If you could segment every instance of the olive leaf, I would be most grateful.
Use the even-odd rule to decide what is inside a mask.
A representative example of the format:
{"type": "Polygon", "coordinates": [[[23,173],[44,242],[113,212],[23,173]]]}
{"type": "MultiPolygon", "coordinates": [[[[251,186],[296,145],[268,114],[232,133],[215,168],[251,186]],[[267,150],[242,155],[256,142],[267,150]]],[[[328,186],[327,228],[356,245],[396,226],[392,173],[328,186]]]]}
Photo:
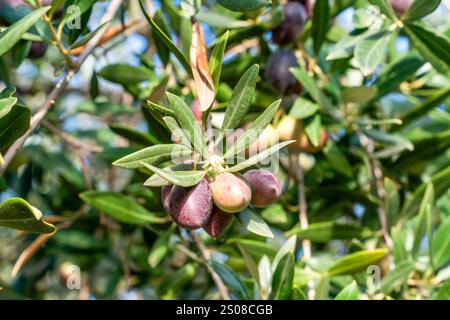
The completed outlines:
{"type": "Polygon", "coordinates": [[[167,218],[161,218],[156,214],[149,211],[142,206],[138,204],[132,199],[119,193],[98,191],[88,191],[80,194],[80,198],[86,203],[102,212],[103,212],[120,221],[126,223],[140,225],[151,224],[155,223],[158,224],[167,222],[167,218]]]}
{"type": "Polygon", "coordinates": [[[285,141],[277,144],[253,156],[246,160],[245,160],[234,166],[226,169],[227,172],[236,172],[240,171],[257,164],[262,161],[269,157],[273,154],[277,152],[284,147],[293,142],[295,141],[293,140],[289,140],[291,141],[285,141]]]}
{"type": "Polygon", "coordinates": [[[0,226],[28,232],[47,234],[55,233],[56,229],[53,225],[44,221],[42,213],[40,210],[32,206],[27,202],[20,198],[11,198],[0,204],[0,226]]]}
{"type": "Polygon", "coordinates": [[[271,3],[271,0],[248,0],[244,1],[240,0],[217,0],[218,4],[219,3],[226,8],[233,11],[238,11],[242,12],[253,11],[263,7],[271,3]]]}
{"type": "Polygon", "coordinates": [[[142,163],[153,164],[157,164],[169,160],[173,157],[178,157],[191,154],[191,150],[183,145],[173,144],[161,144],[152,146],[145,148],[121,158],[112,163],[115,165],[121,167],[130,169],[134,169],[142,167],[142,163]]]}
{"type": "Polygon", "coordinates": [[[182,99],[175,95],[167,92],[167,97],[175,113],[175,116],[179,123],[182,129],[186,131],[187,136],[193,146],[195,150],[206,158],[209,156],[206,151],[206,147],[202,130],[198,123],[195,119],[193,114],[190,109],[185,103],[182,99]]]}
{"type": "Polygon", "coordinates": [[[146,163],[142,162],[144,166],[158,175],[163,179],[173,184],[185,187],[189,187],[195,185],[201,181],[207,173],[204,171],[174,171],[162,169],[156,167],[146,163]]]}
{"type": "Polygon", "coordinates": [[[379,249],[367,250],[358,251],[354,253],[350,254],[338,259],[334,264],[327,269],[326,273],[330,276],[336,276],[341,275],[354,274],[364,270],[369,266],[376,263],[382,259],[388,252],[388,250],[384,248],[379,249]]]}
{"type": "Polygon", "coordinates": [[[29,29],[36,24],[36,22],[51,8],[48,6],[34,10],[30,13],[7,28],[0,33],[0,56],[12,48],[21,38],[24,33],[29,29]]]}
{"type": "Polygon", "coordinates": [[[247,148],[250,144],[254,142],[255,134],[260,132],[271,122],[279,107],[282,100],[277,100],[267,107],[261,115],[251,123],[250,127],[229,147],[223,157],[226,159],[233,155],[238,154],[247,148]]]}
{"type": "Polygon", "coordinates": [[[233,93],[229,102],[226,110],[225,115],[221,129],[222,133],[225,133],[227,130],[236,128],[242,120],[243,117],[247,112],[250,106],[251,102],[254,92],[256,84],[256,80],[258,73],[259,69],[259,65],[254,65],[248,69],[241,78],[235,87],[233,93]]]}
{"type": "Polygon", "coordinates": [[[239,214],[239,218],[245,228],[249,231],[258,235],[269,238],[273,238],[274,236],[270,228],[264,220],[264,219],[252,211],[252,210],[248,208],[239,214]]]}

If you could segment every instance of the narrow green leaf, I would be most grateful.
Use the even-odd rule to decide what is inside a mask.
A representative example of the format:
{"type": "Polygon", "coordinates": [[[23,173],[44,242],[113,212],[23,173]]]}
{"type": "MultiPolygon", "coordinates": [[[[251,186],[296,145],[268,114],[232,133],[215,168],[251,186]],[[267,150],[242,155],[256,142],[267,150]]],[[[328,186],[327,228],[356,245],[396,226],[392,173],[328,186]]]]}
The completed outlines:
{"type": "Polygon", "coordinates": [[[315,114],[319,109],[318,105],[309,100],[302,97],[298,97],[289,111],[289,116],[290,116],[296,119],[304,119],[309,117],[315,114]]]}
{"type": "Polygon", "coordinates": [[[361,104],[368,102],[374,98],[378,92],[377,87],[372,87],[360,86],[358,87],[349,87],[345,88],[342,92],[342,98],[344,102],[345,103],[349,103],[349,102],[361,104]]]}
{"type": "Polygon", "coordinates": [[[249,231],[253,233],[264,237],[273,238],[274,236],[270,228],[264,220],[258,215],[248,208],[239,214],[239,218],[244,227],[249,231]]]}
{"type": "MultiPolygon", "coordinates": [[[[413,257],[417,255],[421,243],[424,237],[428,230],[431,230],[431,209],[433,205],[434,201],[434,191],[433,184],[429,183],[426,188],[422,200],[417,218],[414,235],[414,240],[412,249],[411,254],[412,252],[413,257]]],[[[428,236],[431,241],[431,233],[429,232],[428,236]]]]}
{"type": "Polygon", "coordinates": [[[34,10],[30,13],[21,19],[16,22],[6,29],[0,33],[0,56],[1,56],[15,45],[21,38],[24,33],[29,29],[36,24],[36,22],[51,8],[48,6],[34,10]]]}
{"type": "Polygon", "coordinates": [[[318,147],[320,143],[321,122],[321,118],[319,114],[316,114],[312,119],[311,121],[306,121],[305,124],[305,132],[309,140],[312,144],[313,146],[318,147]]]}
{"type": "Polygon", "coordinates": [[[405,221],[419,212],[419,209],[426,190],[428,183],[432,183],[434,187],[434,193],[435,199],[438,199],[450,189],[450,165],[442,170],[432,175],[428,182],[422,184],[414,190],[414,192],[406,201],[401,211],[399,219],[399,223],[403,225],[405,221]]]}
{"type": "Polygon", "coordinates": [[[189,135],[188,137],[195,150],[206,158],[207,158],[206,148],[205,144],[202,130],[195,118],[189,107],[185,103],[182,99],[175,95],[167,92],[167,96],[170,104],[173,108],[175,116],[179,123],[182,129],[186,131],[189,135]]]}
{"type": "Polygon", "coordinates": [[[322,111],[335,117],[339,117],[336,108],[334,108],[329,100],[320,89],[317,85],[313,78],[303,69],[299,68],[290,68],[290,72],[297,78],[304,87],[304,88],[318,104],[322,111]]]}
{"type": "Polygon", "coordinates": [[[174,144],[160,144],[149,147],[143,149],[116,160],[113,164],[120,167],[131,169],[135,169],[143,166],[141,162],[154,165],[169,160],[173,157],[178,157],[192,153],[190,149],[182,145],[174,144]]]}
{"type": "Polygon", "coordinates": [[[248,110],[249,109],[254,92],[259,69],[258,65],[254,65],[248,69],[241,78],[235,87],[231,98],[226,109],[226,110],[221,130],[224,134],[229,129],[233,129],[237,127],[248,110]]]}
{"type": "Polygon", "coordinates": [[[173,233],[173,228],[169,228],[160,235],[159,236],[153,244],[148,257],[148,262],[151,268],[156,268],[164,258],[167,254],[169,251],[169,242],[170,238],[173,233]]]}
{"type": "Polygon", "coordinates": [[[212,260],[210,263],[215,272],[220,276],[224,283],[230,290],[233,295],[237,298],[241,300],[249,300],[250,296],[245,285],[241,281],[236,273],[234,272],[228,267],[216,261],[212,260]]]}
{"type": "Polygon", "coordinates": [[[426,16],[435,11],[441,2],[441,0],[414,0],[412,4],[402,17],[402,20],[406,21],[407,20],[416,20],[426,16]]]}
{"type": "Polygon", "coordinates": [[[162,30],[148,14],[146,11],[145,6],[143,0],[139,0],[140,7],[146,19],[150,24],[157,35],[158,35],[160,39],[178,59],[188,73],[188,74],[192,75],[192,72],[188,58],[184,54],[183,52],[179,50],[177,46],[173,43],[169,36],[162,31],[162,30]]]}
{"type": "Polygon", "coordinates": [[[119,193],[111,192],[91,191],[80,194],[81,199],[92,207],[97,209],[100,211],[105,213],[122,222],[131,224],[142,225],[150,223],[166,223],[168,219],[158,217],[153,213],[149,211],[128,197],[119,193]]]}
{"type": "Polygon", "coordinates": [[[450,73],[450,42],[448,38],[435,32],[435,31],[417,23],[406,23],[404,29],[414,47],[416,47],[423,56],[425,58],[440,72],[446,74],[450,73]]]}
{"type": "Polygon", "coordinates": [[[271,271],[274,272],[277,268],[279,263],[284,256],[289,253],[295,255],[295,250],[297,242],[297,236],[293,235],[293,236],[289,237],[286,241],[277,252],[277,253],[273,260],[271,267],[271,271]]]}
{"type": "Polygon", "coordinates": [[[368,228],[345,224],[328,221],[326,222],[320,222],[311,224],[306,228],[295,227],[291,230],[286,233],[287,236],[296,235],[302,240],[307,239],[314,242],[325,243],[331,240],[336,239],[354,239],[352,238],[362,239],[370,237],[375,234],[368,228]]]}
{"type": "Polygon", "coordinates": [[[192,147],[190,140],[184,131],[179,125],[177,121],[172,117],[167,116],[163,118],[163,119],[165,123],[171,132],[172,134],[172,138],[171,138],[173,142],[178,141],[183,145],[191,149],[192,147]]]}
{"type": "Polygon", "coordinates": [[[161,169],[146,163],[142,163],[145,167],[158,175],[165,180],[169,181],[173,184],[185,187],[189,187],[195,185],[203,179],[206,173],[205,171],[173,171],[161,169]]]}
{"type": "Polygon", "coordinates": [[[287,253],[279,262],[274,272],[272,280],[272,284],[271,299],[280,300],[289,300],[292,295],[292,290],[294,277],[295,261],[293,253],[287,253]]]}
{"type": "Polygon", "coordinates": [[[251,123],[250,127],[240,136],[232,146],[228,149],[223,157],[226,159],[231,156],[238,154],[246,149],[249,145],[255,141],[257,135],[262,132],[263,129],[271,122],[279,107],[282,100],[277,100],[267,107],[261,115],[251,123]]]}
{"type": "Polygon", "coordinates": [[[243,12],[252,11],[259,9],[268,5],[271,3],[271,0],[246,0],[244,1],[240,0],[217,0],[217,2],[226,8],[233,11],[243,12]]]}
{"type": "Polygon", "coordinates": [[[393,9],[389,1],[390,0],[369,0],[370,3],[378,8],[381,12],[382,13],[392,20],[396,20],[397,18],[393,9]]]}
{"type": "Polygon", "coordinates": [[[0,118],[1,118],[7,114],[8,113],[9,113],[13,105],[14,106],[17,102],[17,98],[15,97],[10,97],[6,98],[0,99],[0,118]]]}
{"type": "Polygon", "coordinates": [[[4,116],[0,118],[0,149],[11,144],[25,133],[29,127],[30,121],[30,109],[26,107],[19,105],[14,105],[8,113],[4,116]]]}
{"type": "Polygon", "coordinates": [[[229,33],[227,30],[223,35],[218,38],[209,58],[209,67],[213,81],[216,92],[219,85],[223,61],[223,58],[227,42],[229,33]]]}
{"type": "Polygon", "coordinates": [[[336,295],[335,300],[359,300],[360,292],[357,284],[356,281],[352,281],[352,283],[347,286],[339,292],[337,296],[336,295]]]}
{"type": "Polygon", "coordinates": [[[48,234],[54,233],[56,229],[53,225],[44,221],[43,216],[40,210],[32,206],[27,202],[20,198],[11,198],[0,204],[0,226],[13,229],[35,233],[48,234]]]}
{"type": "Polygon", "coordinates": [[[314,47],[314,51],[318,54],[321,46],[324,40],[329,27],[329,19],[330,9],[328,1],[315,1],[313,10],[312,31],[311,29],[314,47]]]}
{"type": "Polygon", "coordinates": [[[324,154],[332,168],[348,177],[353,177],[353,169],[344,153],[340,149],[335,143],[329,141],[323,150],[324,154]]]}
{"type": "Polygon", "coordinates": [[[410,274],[414,269],[414,263],[410,261],[402,261],[382,279],[381,284],[381,291],[386,294],[391,293],[395,288],[400,286],[405,283],[408,279],[410,274]]]}
{"type": "Polygon", "coordinates": [[[327,270],[327,274],[331,276],[345,275],[350,274],[354,274],[364,270],[369,266],[376,263],[382,259],[388,252],[388,250],[384,248],[379,249],[365,250],[359,251],[345,256],[339,259],[327,270]]]}
{"type": "Polygon", "coordinates": [[[169,292],[176,293],[182,289],[186,285],[194,279],[197,273],[197,265],[193,263],[189,263],[174,272],[170,273],[165,277],[163,279],[157,289],[157,293],[160,295],[163,295],[169,292]]]}
{"type": "Polygon", "coordinates": [[[385,31],[382,31],[364,39],[356,44],[354,52],[354,57],[356,62],[363,73],[366,76],[374,72],[376,67],[382,62],[386,54],[387,43],[389,42],[391,34],[385,31]]]}
{"type": "Polygon", "coordinates": [[[436,231],[433,238],[432,242],[433,252],[433,261],[437,269],[442,267],[447,264],[450,260],[450,217],[448,217],[439,227],[436,231]]]}
{"type": "Polygon", "coordinates": [[[426,100],[419,104],[414,108],[403,116],[402,120],[403,122],[401,126],[397,127],[397,129],[403,128],[411,123],[416,120],[425,115],[443,103],[450,95],[450,86],[442,89],[437,90],[429,97],[426,100]]]}
{"type": "Polygon", "coordinates": [[[108,81],[125,85],[136,84],[144,81],[148,81],[152,79],[152,74],[147,70],[143,68],[134,66],[127,64],[112,64],[106,66],[98,72],[98,75],[108,81]]]}
{"type": "Polygon", "coordinates": [[[231,172],[237,172],[247,168],[251,166],[255,165],[260,162],[277,152],[282,148],[291,143],[295,141],[293,140],[289,140],[291,141],[287,141],[279,143],[253,156],[248,159],[241,162],[235,166],[232,167],[227,169],[226,171],[231,172]]]}
{"type": "Polygon", "coordinates": [[[111,130],[115,133],[140,146],[147,146],[161,143],[158,138],[149,133],[136,130],[120,123],[113,123],[108,125],[111,130]]]}

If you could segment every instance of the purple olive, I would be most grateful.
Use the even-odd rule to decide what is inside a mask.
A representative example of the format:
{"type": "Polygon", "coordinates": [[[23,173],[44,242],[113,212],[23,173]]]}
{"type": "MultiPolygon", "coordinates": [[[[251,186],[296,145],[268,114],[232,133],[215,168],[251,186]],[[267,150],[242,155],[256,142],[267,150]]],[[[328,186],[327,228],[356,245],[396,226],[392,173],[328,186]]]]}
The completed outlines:
{"type": "Polygon", "coordinates": [[[313,9],[313,5],[312,0],[287,0],[290,2],[297,2],[303,5],[305,8],[307,12],[309,17],[313,16],[312,15],[313,9]]]}
{"type": "Polygon", "coordinates": [[[298,65],[297,59],[293,51],[289,49],[285,48],[281,48],[275,52],[270,55],[267,64],[265,74],[266,79],[274,89],[281,94],[285,94],[295,87],[298,83],[294,76],[293,76],[289,70],[292,67],[297,67],[298,65]]]}
{"type": "Polygon", "coordinates": [[[33,59],[37,59],[43,57],[47,49],[47,45],[41,42],[33,42],[31,46],[30,50],[28,54],[28,58],[33,59]]]}
{"type": "Polygon", "coordinates": [[[164,185],[161,190],[161,199],[165,210],[168,214],[170,212],[169,205],[169,198],[173,185],[164,185]]]}
{"type": "Polygon", "coordinates": [[[187,188],[175,185],[170,192],[169,201],[169,212],[173,220],[180,226],[187,229],[198,229],[207,223],[211,214],[213,203],[211,190],[208,183],[204,180],[202,180],[195,186],[187,188]]]}
{"type": "Polygon", "coordinates": [[[390,2],[392,7],[394,10],[394,11],[398,17],[402,16],[409,8],[411,5],[413,1],[414,0],[391,0],[390,2]]]}
{"type": "Polygon", "coordinates": [[[281,194],[281,185],[278,179],[274,174],[269,171],[260,169],[254,169],[247,171],[244,175],[251,187],[252,191],[252,195],[251,204],[255,207],[266,207],[278,200],[281,194]]]}
{"type": "Polygon", "coordinates": [[[218,208],[219,207],[214,206],[211,216],[207,223],[203,228],[209,235],[215,239],[219,237],[230,227],[234,219],[234,215],[230,213],[225,212],[218,208]]]}
{"type": "Polygon", "coordinates": [[[287,2],[283,7],[283,19],[282,23],[272,30],[272,40],[276,43],[282,45],[293,43],[299,39],[304,27],[305,23],[308,18],[308,14],[303,5],[297,2],[287,2]]]}

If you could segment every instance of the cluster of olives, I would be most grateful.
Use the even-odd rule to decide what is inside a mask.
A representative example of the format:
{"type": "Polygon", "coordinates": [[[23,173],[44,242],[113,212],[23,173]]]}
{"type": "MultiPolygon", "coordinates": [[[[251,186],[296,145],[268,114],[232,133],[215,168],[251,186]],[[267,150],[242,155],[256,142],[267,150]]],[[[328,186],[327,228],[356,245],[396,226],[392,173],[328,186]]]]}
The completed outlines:
{"type": "Polygon", "coordinates": [[[162,187],[161,196],[164,209],[168,212],[175,223],[183,228],[193,230],[202,228],[215,239],[225,232],[234,220],[234,213],[243,211],[247,206],[251,205],[258,208],[267,206],[275,202],[279,197],[281,193],[281,185],[277,177],[269,171],[260,169],[253,169],[246,172],[243,176],[227,172],[221,173],[211,178],[205,178],[193,187],[184,187],[177,185],[166,185],[162,187]]]}
{"type": "MultiPolygon", "coordinates": [[[[291,44],[295,44],[299,39],[305,24],[311,12],[311,1],[307,0],[301,1],[288,1],[283,7],[283,22],[272,30],[272,41],[281,46],[285,46],[291,44]]],[[[297,92],[302,88],[288,69],[298,66],[297,58],[291,48],[282,47],[270,55],[266,67],[266,76],[267,80],[276,91],[282,94],[286,94],[290,92],[297,92]]]]}

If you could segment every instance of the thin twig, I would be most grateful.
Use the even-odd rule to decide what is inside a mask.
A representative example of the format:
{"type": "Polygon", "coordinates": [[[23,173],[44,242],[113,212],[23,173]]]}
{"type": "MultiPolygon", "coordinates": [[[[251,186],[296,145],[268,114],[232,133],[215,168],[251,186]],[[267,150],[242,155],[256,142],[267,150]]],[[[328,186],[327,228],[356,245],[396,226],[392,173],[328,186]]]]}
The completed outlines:
{"type": "MultiPolygon", "coordinates": [[[[356,132],[360,142],[363,147],[368,158],[368,160],[372,184],[372,194],[375,196],[383,203],[385,195],[383,174],[379,163],[377,159],[373,156],[374,146],[373,141],[370,140],[364,133],[358,130],[356,132]]],[[[393,244],[389,232],[387,222],[387,218],[385,209],[383,205],[377,205],[377,211],[383,237],[386,245],[389,250],[392,251],[393,244]]]]}
{"type": "Polygon", "coordinates": [[[58,128],[48,121],[44,119],[41,122],[44,127],[51,131],[58,136],[68,144],[73,147],[73,148],[82,150],[89,153],[97,153],[102,152],[103,148],[97,145],[86,143],[83,141],[72,136],[66,132],[58,128]]]}
{"type": "MultiPolygon", "coordinates": [[[[298,168],[297,173],[297,186],[298,196],[299,218],[299,224],[302,229],[307,228],[309,225],[307,210],[307,203],[306,201],[305,190],[304,171],[302,166],[299,162],[300,152],[295,158],[295,166],[298,168]]],[[[307,239],[301,241],[304,260],[307,261],[312,257],[311,241],[307,239]]],[[[315,298],[314,283],[311,279],[307,284],[307,294],[309,299],[312,300],[315,298]]],[[[305,270],[311,269],[306,265],[305,270]]]]}
{"type": "MultiPolygon", "coordinates": [[[[27,139],[34,131],[44,118],[47,113],[54,104],[56,100],[64,91],[73,77],[78,71],[84,62],[97,46],[107,28],[103,28],[90,40],[79,60],[73,68],[68,69],[64,77],[58,81],[55,87],[51,92],[45,102],[32,117],[29,128],[25,134],[14,142],[10,148],[9,148],[4,157],[4,162],[0,169],[0,176],[2,175],[13,159],[14,157],[21,148],[27,139]]],[[[106,23],[112,20],[124,0],[112,0],[107,10],[101,19],[100,24],[106,23]]]]}
{"type": "Polygon", "coordinates": [[[217,289],[218,289],[219,293],[224,300],[230,300],[230,295],[229,297],[228,291],[225,285],[222,280],[219,276],[213,269],[208,262],[209,261],[211,257],[209,251],[206,247],[199,235],[194,231],[191,231],[191,237],[193,238],[196,245],[199,250],[202,257],[205,263],[207,269],[210,274],[212,279],[216,285],[217,289]]]}

